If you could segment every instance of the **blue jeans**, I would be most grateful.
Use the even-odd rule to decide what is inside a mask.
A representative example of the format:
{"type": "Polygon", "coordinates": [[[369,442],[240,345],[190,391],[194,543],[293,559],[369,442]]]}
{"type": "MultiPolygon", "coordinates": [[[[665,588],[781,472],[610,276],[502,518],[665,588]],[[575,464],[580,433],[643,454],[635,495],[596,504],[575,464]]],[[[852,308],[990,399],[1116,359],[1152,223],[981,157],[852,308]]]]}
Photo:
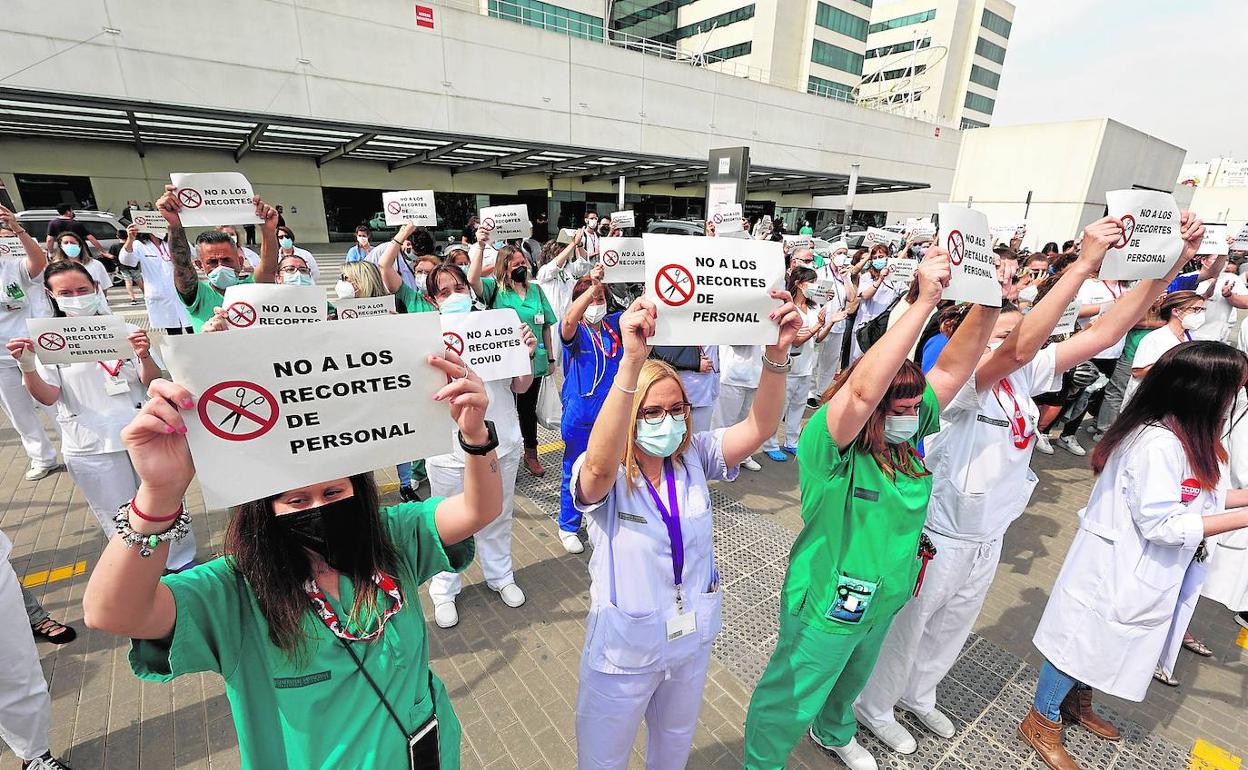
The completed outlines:
{"type": "Polygon", "coordinates": [[[427,475],[424,469],[424,460],[417,460],[417,461],[402,463],[396,466],[396,472],[401,486],[412,486],[414,481],[418,484],[426,479],[427,475]]]}
{"type": "Polygon", "coordinates": [[[1034,703],[1035,709],[1049,720],[1055,722],[1061,721],[1060,705],[1073,688],[1087,688],[1084,684],[1060,671],[1046,660],[1040,671],[1034,703]]]}
{"type": "Polygon", "coordinates": [[[581,526],[582,514],[575,508],[570,483],[572,469],[575,462],[585,451],[593,423],[593,416],[589,417],[587,422],[582,416],[565,412],[564,419],[561,425],[561,430],[564,446],[560,500],[559,523],[560,530],[564,532],[577,532],[581,526]]]}

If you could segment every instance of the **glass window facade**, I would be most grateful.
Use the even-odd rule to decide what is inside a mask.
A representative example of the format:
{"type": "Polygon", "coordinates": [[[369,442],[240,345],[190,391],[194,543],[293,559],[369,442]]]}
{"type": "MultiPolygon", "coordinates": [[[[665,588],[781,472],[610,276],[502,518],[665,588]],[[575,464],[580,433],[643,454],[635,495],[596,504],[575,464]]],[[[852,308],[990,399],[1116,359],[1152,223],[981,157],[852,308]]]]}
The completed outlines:
{"type": "Polygon", "coordinates": [[[811,75],[808,80],[808,93],[820,96],[834,98],[843,101],[853,101],[852,87],[847,85],[811,75]]]}
{"type": "Polygon", "coordinates": [[[859,76],[861,75],[864,57],[852,51],[818,40],[814,40],[811,61],[815,63],[835,68],[859,76]]]}
{"type": "Polygon", "coordinates": [[[982,38],[977,38],[976,53],[986,58],[999,64],[1003,64],[1006,53],[1006,49],[982,38]]]}
{"type": "Polygon", "coordinates": [[[986,9],[982,13],[981,26],[982,26],[1008,39],[1012,25],[1010,21],[986,9]]]}
{"type": "Polygon", "coordinates": [[[655,38],[660,41],[669,43],[709,31],[713,28],[720,28],[752,18],[755,13],[755,5],[751,3],[750,5],[730,11],[690,24],[676,28],[670,37],[655,38]]]}
{"type": "Polygon", "coordinates": [[[964,130],[966,129],[981,128],[988,127],[988,125],[984,123],[966,118],[962,118],[960,128],[964,130]]]}
{"type": "Polygon", "coordinates": [[[727,60],[743,56],[748,55],[752,52],[752,42],[748,41],[744,43],[728,46],[706,52],[705,55],[708,60],[717,61],[727,60]]]}
{"type": "Polygon", "coordinates": [[[599,41],[603,40],[603,22],[601,18],[535,0],[488,0],[488,16],[501,18],[579,38],[599,41]]]}
{"type": "Polygon", "coordinates": [[[995,106],[995,101],[988,97],[969,91],[968,90],[964,104],[965,107],[985,114],[991,115],[995,106]]]}
{"type": "Polygon", "coordinates": [[[936,17],[936,9],[931,9],[926,11],[915,13],[889,20],[872,24],[869,27],[869,32],[874,33],[899,28],[932,20],[936,17]]]}
{"type": "Polygon", "coordinates": [[[863,18],[826,4],[819,2],[817,8],[815,23],[819,26],[845,35],[860,41],[867,40],[868,21],[863,18]]]}
{"type": "MultiPolygon", "coordinates": [[[[911,67],[905,67],[877,72],[870,76],[864,78],[863,83],[877,82],[897,79],[910,76],[911,74],[911,67]]],[[[916,75],[924,73],[928,66],[924,64],[918,64],[913,69],[913,74],[916,75]]]]}
{"type": "Polygon", "coordinates": [[[873,4],[873,0],[857,0],[855,1],[870,8],[873,4]]]}
{"type": "Polygon", "coordinates": [[[978,84],[991,88],[995,90],[999,87],[1000,75],[992,71],[974,64],[970,74],[970,80],[978,84]]]}
{"type": "Polygon", "coordinates": [[[669,35],[676,29],[678,8],[694,0],[615,0],[611,7],[611,30],[641,38],[653,39],[665,35],[669,35]]]}
{"type": "MultiPolygon", "coordinates": [[[[911,51],[916,48],[916,41],[912,41],[874,48],[866,51],[864,58],[868,59],[886,56],[896,53],[911,51]]],[[[917,42],[917,48],[921,49],[930,47],[932,38],[928,37],[917,42]]]]}

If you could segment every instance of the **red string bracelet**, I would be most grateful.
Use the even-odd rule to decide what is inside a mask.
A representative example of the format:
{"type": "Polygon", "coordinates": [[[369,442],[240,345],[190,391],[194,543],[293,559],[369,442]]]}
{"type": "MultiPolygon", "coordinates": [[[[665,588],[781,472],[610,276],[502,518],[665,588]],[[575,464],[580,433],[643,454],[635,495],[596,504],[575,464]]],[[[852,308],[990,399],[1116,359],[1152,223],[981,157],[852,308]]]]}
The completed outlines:
{"type": "Polygon", "coordinates": [[[146,515],[138,509],[134,497],[130,502],[130,510],[142,520],[155,523],[162,523],[172,521],[178,518],[184,507],[180,504],[178,509],[171,515],[164,517],[154,517],[146,515]]]}

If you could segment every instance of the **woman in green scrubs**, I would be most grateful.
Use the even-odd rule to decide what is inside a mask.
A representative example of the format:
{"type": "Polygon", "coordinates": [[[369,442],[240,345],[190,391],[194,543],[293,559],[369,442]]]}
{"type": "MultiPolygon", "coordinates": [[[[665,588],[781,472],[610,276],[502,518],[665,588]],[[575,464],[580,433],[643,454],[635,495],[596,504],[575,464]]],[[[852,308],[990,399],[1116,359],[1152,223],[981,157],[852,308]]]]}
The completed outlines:
{"type": "Polygon", "coordinates": [[[977,306],[967,317],[927,377],[908,357],[951,276],[948,253],[931,247],[917,271],[918,298],[881,339],[837,379],[801,434],[797,453],[804,525],[793,546],[781,600],[779,634],[775,651],[751,699],[746,724],[744,767],[751,770],[780,769],[805,730],[819,746],[836,753],[851,770],[875,770],[875,760],[853,740],[856,724],[851,705],[866,683],[893,616],[915,591],[920,568],[919,543],[932,486],[931,479],[915,447],[923,437],[939,430],[939,411],[965,383],[982,354],[1000,309],[977,306]]]}
{"type": "MultiPolygon", "coordinates": [[[[168,543],[162,542],[146,558],[119,535],[111,540],[92,573],[83,601],[88,626],[131,638],[130,666],[141,679],[165,682],[184,674],[209,671],[222,675],[234,719],[243,768],[408,768],[410,739],[437,720],[436,743],[428,738],[417,747],[445,770],[460,767],[460,728],[442,683],[431,673],[418,586],[440,571],[463,571],[474,557],[472,535],[494,519],[501,510],[501,484],[494,450],[494,432],[483,419],[488,405],[482,382],[449,353],[446,359],[431,357],[429,364],[453,379],[433,397],[448,403],[466,451],[464,493],[452,497],[379,508],[372,473],[328,480],[236,507],[226,535],[225,556],[162,579],[168,543]]],[[[159,378],[150,387],[151,398],[122,434],[141,484],[133,502],[123,507],[133,533],[170,537],[186,520],[180,504],[195,471],[186,441],[183,411],[195,408],[191,392],[159,378]]]]}

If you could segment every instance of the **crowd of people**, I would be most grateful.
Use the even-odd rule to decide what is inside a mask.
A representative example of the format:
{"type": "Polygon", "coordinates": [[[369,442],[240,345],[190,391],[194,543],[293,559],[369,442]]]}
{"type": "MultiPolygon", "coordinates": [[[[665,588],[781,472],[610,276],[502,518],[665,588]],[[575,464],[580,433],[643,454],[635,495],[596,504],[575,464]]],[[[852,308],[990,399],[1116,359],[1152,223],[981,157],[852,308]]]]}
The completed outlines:
{"type": "MultiPolygon", "coordinates": [[[[1028,254],[1017,240],[996,247],[1000,307],[942,300],[953,270],[948,253],[919,231],[852,251],[846,243],[785,247],[785,289],[771,292],[774,345],[651,346],[660,309],[639,285],[604,283],[600,238],[623,234],[594,212],[553,240],[496,241],[474,218],[440,257],[428,231],[408,225],[379,245],[360,227],[333,288],[336,299],[394,296],[396,313],[460,314],[509,307],[518,315],[532,367],[525,375],[486,382],[451,351],[426,361],[448,381],[432,398],[447,405],[456,425],[452,452],[399,465],[400,503],[383,506],[372,472],[323,481],[236,506],[230,516],[223,557],[198,563],[187,494],[196,472],[185,435],[198,395],[167,379],[146,330],[130,327],[130,359],[48,366],[36,359],[27,318],[106,315],[108,280],[72,231],[38,244],[3,207],[0,234],[21,239],[26,257],[0,263],[6,295],[0,308],[0,401],[30,460],[26,478],[35,482],[60,466],[42,416],[56,429],[65,466],[108,539],[82,597],[86,624],[132,640],[130,663],[137,677],[161,682],[198,671],[223,677],[245,767],[459,767],[460,728],[446,690],[431,668],[418,586],[428,585],[436,627],[457,626],[461,573],[478,556],[488,588],[513,610],[527,601],[512,569],[512,518],[517,475],[543,476],[538,423],[557,424],[564,444],[559,510],[551,510],[551,533],[569,555],[589,544],[589,606],[574,712],[580,767],[625,768],[643,721],[648,768],[686,766],[724,602],[712,533],[710,481],[734,482],[740,469],[796,460],[803,526],[789,555],[774,651],[752,696],[745,724],[744,767],[780,769],[804,735],[854,770],[875,770],[878,760],[855,739],[860,724],[901,755],[918,749],[898,709],[944,740],[959,729],[937,704],[937,687],[956,661],[989,592],[1008,527],[1024,513],[1037,482],[1031,452],[1062,450],[1089,458],[1097,479],[1034,639],[1046,662],[1018,735],[1053,770],[1077,768],[1061,740],[1064,722],[1117,741],[1119,729],[1092,707],[1094,689],[1139,702],[1153,679],[1173,686],[1179,649],[1210,654],[1186,629],[1202,589],[1248,628],[1248,478],[1248,357],[1228,341],[1248,290],[1229,255],[1200,254],[1204,225],[1182,213],[1183,254],[1167,276],[1127,284],[1097,278],[1103,259],[1125,231],[1119,219],[1102,217],[1068,243],[1028,254]],[[1079,327],[1054,334],[1073,303],[1079,327]]],[[[154,204],[169,226],[165,239],[131,225],[117,255],[141,289],[152,329],[169,335],[231,332],[220,305],[226,288],[245,282],[315,285],[320,269],[274,208],[257,197],[258,253],[229,225],[188,238],[173,187],[154,204]]],[[[33,770],[64,770],[49,744],[51,705],[34,641],[70,643],[76,632],[48,616],[0,558],[0,737],[33,770]],[[31,631],[7,621],[25,610],[31,631]]],[[[751,222],[743,236],[785,242],[782,219],[751,222]]]]}

